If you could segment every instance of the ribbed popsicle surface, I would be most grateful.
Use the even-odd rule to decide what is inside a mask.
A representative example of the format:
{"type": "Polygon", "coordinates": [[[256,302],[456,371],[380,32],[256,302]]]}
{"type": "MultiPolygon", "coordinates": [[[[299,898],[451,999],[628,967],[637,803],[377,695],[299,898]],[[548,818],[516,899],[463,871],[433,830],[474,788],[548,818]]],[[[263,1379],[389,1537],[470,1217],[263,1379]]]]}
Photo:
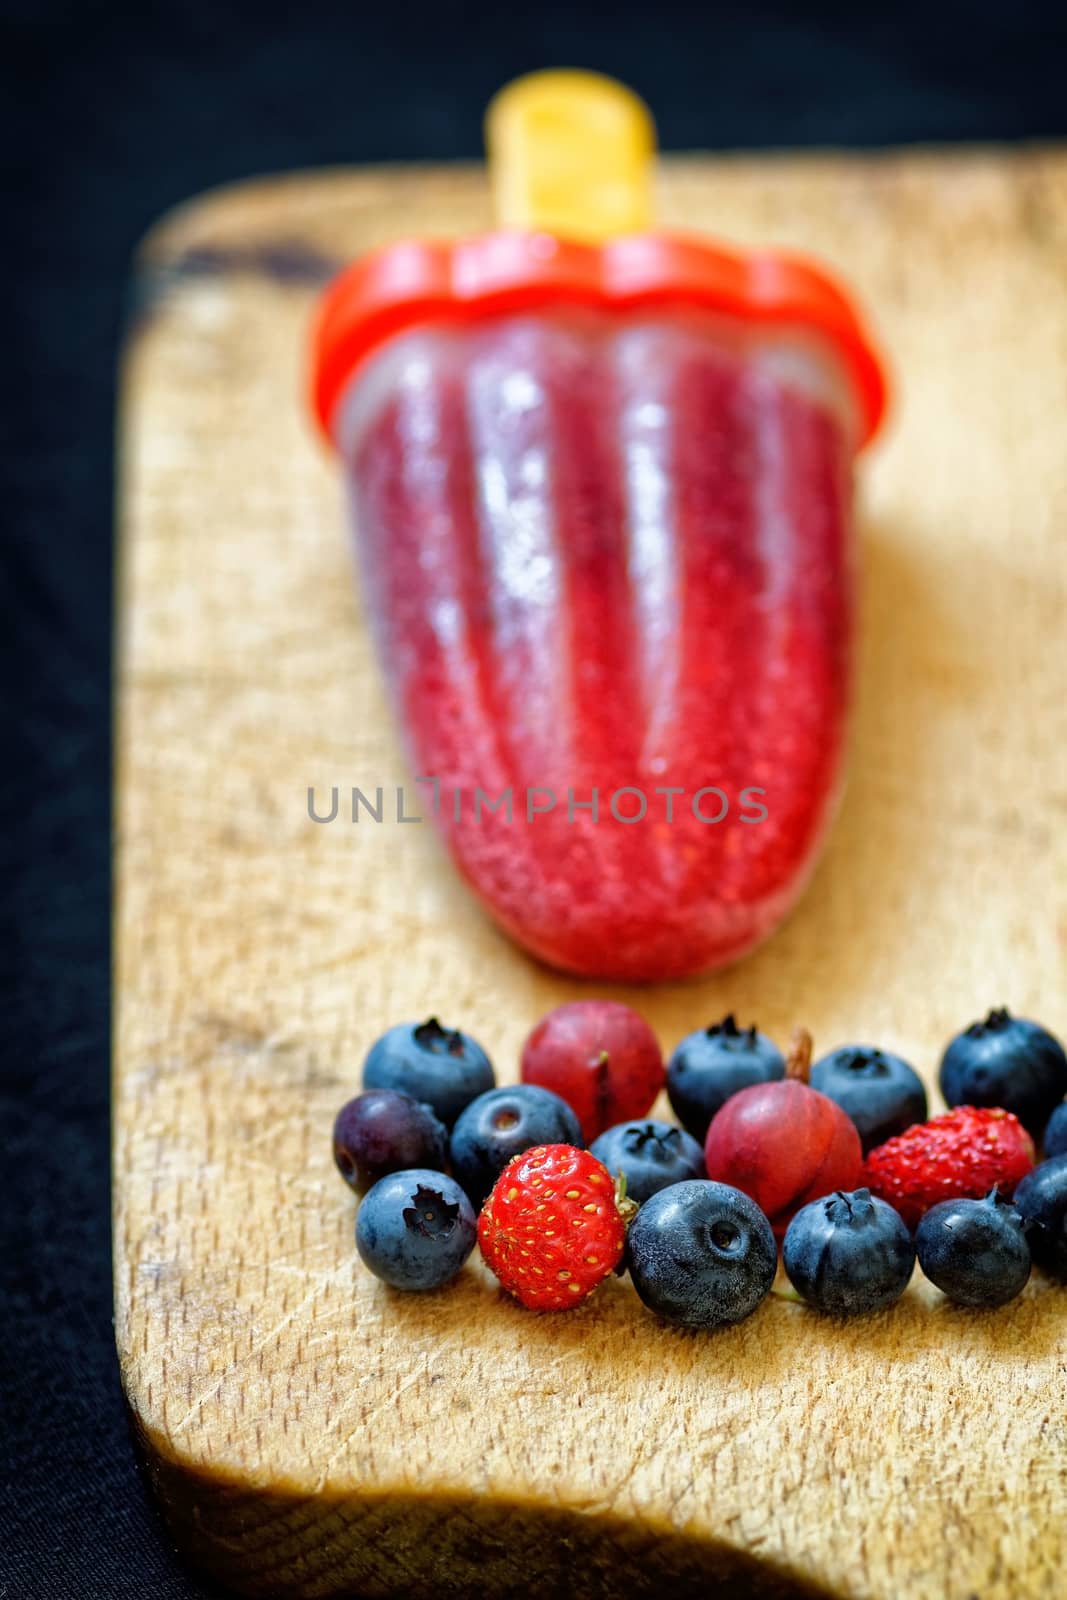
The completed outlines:
{"type": "Polygon", "coordinates": [[[570,971],[625,980],[694,973],[738,956],[772,930],[802,888],[828,821],[840,774],[852,636],[851,451],[847,422],[815,357],[736,342],[710,322],[672,316],[637,320],[560,312],[409,335],[388,348],[357,382],[342,429],[367,603],[415,774],[439,780],[438,823],[457,864],[494,917],[535,955],[570,971]]]}

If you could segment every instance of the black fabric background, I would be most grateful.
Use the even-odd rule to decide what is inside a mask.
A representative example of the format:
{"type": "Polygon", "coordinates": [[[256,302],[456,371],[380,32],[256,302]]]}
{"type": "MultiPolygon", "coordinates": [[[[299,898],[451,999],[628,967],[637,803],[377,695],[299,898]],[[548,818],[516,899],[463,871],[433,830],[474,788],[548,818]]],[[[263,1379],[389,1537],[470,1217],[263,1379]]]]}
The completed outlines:
{"type": "Polygon", "coordinates": [[[211,1592],[182,1572],[144,1497],[126,1430],[112,1344],[108,1181],[109,823],[113,414],[128,259],[139,235],[166,208],[212,184],[274,169],[363,160],[476,156],[484,101],[507,77],[540,64],[596,65],[631,82],[653,105],[664,147],[747,147],[1064,136],[1067,132],[1067,11],[1061,3],[748,3],[583,8],[553,0],[515,11],[498,5],[426,5],[218,0],[212,6],[150,0],[128,6],[27,0],[3,6],[0,166],[5,170],[2,374],[2,793],[0,840],[3,1306],[0,1418],[0,1597],[203,1596],[211,1592]]]}

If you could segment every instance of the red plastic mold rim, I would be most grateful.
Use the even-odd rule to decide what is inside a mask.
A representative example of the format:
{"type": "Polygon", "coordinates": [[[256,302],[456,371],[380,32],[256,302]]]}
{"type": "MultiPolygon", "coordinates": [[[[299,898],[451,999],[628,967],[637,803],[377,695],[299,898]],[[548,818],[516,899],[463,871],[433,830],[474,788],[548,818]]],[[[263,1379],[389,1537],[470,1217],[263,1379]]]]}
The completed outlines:
{"type": "Polygon", "coordinates": [[[330,439],[335,408],[352,374],[383,342],[413,326],[434,322],[465,322],[562,303],[616,309],[692,306],[719,311],[749,322],[802,327],[822,335],[837,352],[856,396],[860,420],[859,448],[874,438],[886,410],[887,385],[882,363],[848,295],[823,269],[796,256],[773,252],[737,252],[691,236],[658,233],[623,236],[600,246],[562,240],[544,233],[497,232],[456,242],[403,241],[364,256],[343,271],[323,293],[311,339],[311,407],[319,424],[330,439]]]}

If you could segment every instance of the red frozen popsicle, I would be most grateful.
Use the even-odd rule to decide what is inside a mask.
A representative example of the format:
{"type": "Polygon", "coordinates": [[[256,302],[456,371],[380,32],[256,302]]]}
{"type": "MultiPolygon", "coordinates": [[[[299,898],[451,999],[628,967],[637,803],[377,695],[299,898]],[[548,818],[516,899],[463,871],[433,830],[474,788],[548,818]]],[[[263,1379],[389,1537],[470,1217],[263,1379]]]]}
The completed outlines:
{"type": "Polygon", "coordinates": [[[821,273],[783,257],[732,255],[695,240],[643,233],[592,246],[543,234],[508,233],[451,246],[401,245],[358,264],[331,290],[318,325],[316,404],[347,465],[364,591],[409,754],[455,862],[493,916],[520,943],[549,963],[580,974],[631,979],[678,977],[732,960],[768,935],[794,903],[813,866],[839,791],[853,638],[852,456],[877,423],[883,394],[879,370],[846,299],[821,273]]]}

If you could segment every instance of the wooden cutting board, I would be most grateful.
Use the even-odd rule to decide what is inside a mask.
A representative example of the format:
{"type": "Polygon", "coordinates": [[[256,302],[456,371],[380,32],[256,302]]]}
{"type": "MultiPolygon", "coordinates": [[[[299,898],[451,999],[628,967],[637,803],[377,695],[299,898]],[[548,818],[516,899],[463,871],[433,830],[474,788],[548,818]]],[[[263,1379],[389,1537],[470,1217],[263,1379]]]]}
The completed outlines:
{"type": "MultiPolygon", "coordinates": [[[[737,1329],[706,1336],[659,1325],[620,1279],[568,1316],[535,1318],[502,1296],[476,1258],[447,1293],[395,1297],[359,1269],[353,1246],[354,1201],[332,1170],[329,1130],[372,1038],[392,1021],[439,1011],[487,1043],[505,1080],[536,1017],[588,988],[538,968],[493,929],[454,876],[427,825],[310,822],[307,789],[395,787],[405,777],[350,573],[341,482],[304,416],[301,363],[314,290],[340,261],[402,233],[461,233],[489,223],[485,182],[474,168],[421,168],[303,175],[242,185],[193,202],[153,231],[138,262],[139,314],[128,343],[124,399],[114,1147],[116,1324],[124,1387],[164,1513],[183,1551],[245,1595],[513,1596],[538,1578],[540,1595],[828,1594],[894,1600],[1015,1600],[1062,1595],[1067,1549],[1067,1295],[1036,1276],[1019,1302],[991,1316],[954,1311],[919,1277],[894,1311],[840,1327],[778,1297],[737,1329]]],[[[1001,1002],[1067,1033],[1067,152],[1027,151],[663,162],[662,219],[816,251],[838,266],[869,306],[898,374],[893,425],[861,471],[865,620],[850,787],[828,853],[798,913],[755,958],[699,982],[612,993],[638,1002],[667,1045],[730,1009],[781,1039],[804,1021],[820,1046],[870,1039],[904,1053],[934,1085],[940,1048],[955,1029],[1001,1002]]]]}

